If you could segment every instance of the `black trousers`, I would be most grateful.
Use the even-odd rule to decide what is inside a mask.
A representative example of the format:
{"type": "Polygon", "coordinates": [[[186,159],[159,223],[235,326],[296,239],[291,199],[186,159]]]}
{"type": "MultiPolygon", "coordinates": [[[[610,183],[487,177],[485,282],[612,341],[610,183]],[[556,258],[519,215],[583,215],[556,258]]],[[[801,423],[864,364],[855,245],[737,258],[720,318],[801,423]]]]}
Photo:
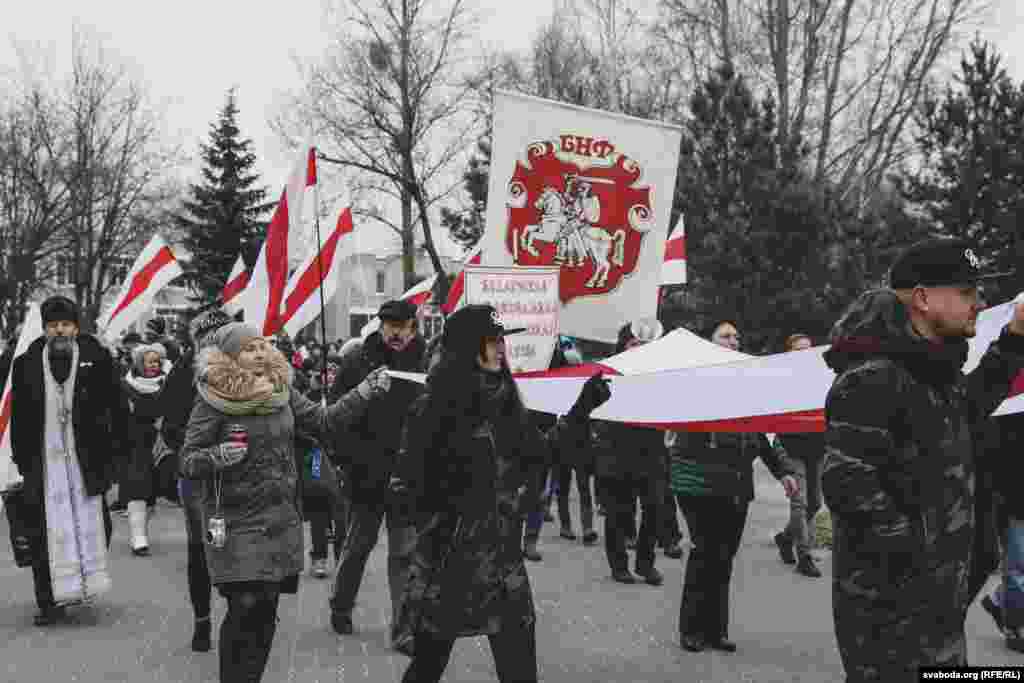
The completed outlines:
{"type": "MultiPolygon", "coordinates": [[[[535,628],[531,626],[527,628],[510,628],[488,638],[495,663],[499,683],[536,683],[538,679],[535,628]]],[[[414,656],[402,679],[402,683],[436,683],[440,681],[448,664],[455,640],[439,638],[424,634],[416,634],[414,646],[414,656]]]]}
{"type": "Polygon", "coordinates": [[[594,477],[594,469],[590,467],[579,467],[564,464],[559,466],[557,474],[558,490],[557,496],[559,520],[562,528],[567,530],[572,528],[572,518],[569,503],[570,489],[573,479],[573,472],[575,472],[576,485],[580,500],[581,522],[584,533],[593,530],[594,516],[594,503],[591,491],[591,481],[594,477]]]}
{"type": "MultiPolygon", "coordinates": [[[[51,608],[56,604],[52,589],[52,579],[49,562],[46,516],[44,503],[38,508],[40,516],[38,525],[39,531],[38,544],[32,566],[34,589],[37,606],[41,609],[51,608]]],[[[105,496],[101,496],[101,504],[107,549],[110,545],[112,532],[112,520],[105,496]]]]}
{"type": "Polygon", "coordinates": [[[228,610],[220,628],[219,651],[219,661],[220,683],[259,683],[263,676],[272,646],[277,624],[277,612],[280,594],[280,583],[248,581],[219,585],[218,590],[228,601],[228,610]]]}
{"type": "Polygon", "coordinates": [[[712,641],[728,637],[729,611],[729,596],[734,557],[738,550],[747,518],[749,501],[738,501],[732,498],[704,496],[678,496],[678,502],[686,520],[693,545],[687,559],[679,625],[681,635],[698,636],[712,641]]]}
{"type": "Polygon", "coordinates": [[[659,530],[660,509],[662,505],[659,486],[648,478],[628,474],[620,477],[601,479],[601,488],[605,503],[605,551],[612,572],[628,570],[628,556],[626,548],[626,538],[634,535],[636,502],[638,495],[641,501],[642,515],[639,533],[636,537],[636,568],[638,573],[643,573],[654,567],[655,547],[659,530]]]}

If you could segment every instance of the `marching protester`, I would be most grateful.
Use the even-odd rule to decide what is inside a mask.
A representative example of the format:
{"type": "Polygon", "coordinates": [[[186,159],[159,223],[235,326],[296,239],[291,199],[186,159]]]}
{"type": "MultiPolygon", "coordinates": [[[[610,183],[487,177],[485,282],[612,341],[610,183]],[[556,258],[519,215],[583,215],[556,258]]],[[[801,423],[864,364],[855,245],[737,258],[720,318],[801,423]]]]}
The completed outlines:
{"type": "Polygon", "coordinates": [[[296,428],[324,438],[359,416],[373,398],[389,391],[391,378],[380,368],[326,409],[292,390],[292,369],[288,361],[251,326],[234,322],[219,329],[197,360],[197,388],[199,396],[190,417],[181,459],[182,475],[202,486],[201,509],[207,535],[206,558],[212,582],[227,601],[228,609],[220,630],[219,651],[221,683],[261,680],[276,631],[279,595],[296,593],[303,564],[303,533],[294,442],[296,428]]]}
{"type": "MultiPolygon", "coordinates": [[[[197,396],[195,362],[198,350],[212,343],[213,333],[233,320],[220,309],[213,309],[195,317],[188,328],[193,348],[179,359],[169,374],[164,392],[165,398],[163,402],[165,409],[161,426],[161,438],[178,461],[184,445],[189,419],[197,396]]],[[[189,596],[195,619],[191,649],[197,652],[207,652],[212,648],[211,605],[212,588],[205,555],[202,507],[202,487],[183,477],[178,482],[179,494],[185,519],[187,539],[187,577],[189,596]]]]}
{"type": "Polygon", "coordinates": [[[144,557],[150,554],[148,535],[149,510],[148,502],[155,494],[154,447],[157,443],[158,423],[165,408],[162,403],[162,396],[166,378],[164,367],[166,352],[162,345],[154,343],[137,346],[133,351],[132,367],[122,380],[131,421],[125,425],[127,438],[123,464],[121,468],[120,497],[127,505],[130,534],[131,553],[135,556],[144,557]]]}
{"type": "MultiPolygon", "coordinates": [[[[765,435],[758,433],[712,433],[678,431],[670,440],[672,487],[687,523],[692,545],[686,564],[683,594],[680,609],[679,627],[682,647],[689,652],[700,652],[707,648],[734,653],[738,647],[729,638],[729,596],[733,565],[747,520],[749,505],[754,500],[753,460],[759,457],[791,498],[797,493],[797,486],[765,435]]],[[[739,347],[738,327],[730,321],[721,321],[711,328],[710,341],[736,351],[739,347]]]]}
{"type": "MultiPolygon", "coordinates": [[[[790,498],[790,519],[786,528],[774,536],[783,563],[794,566],[797,572],[811,578],[819,578],[821,574],[811,553],[814,539],[814,519],[821,506],[821,469],[824,459],[824,437],[823,433],[805,432],[780,434],[776,437],[781,445],[787,467],[796,481],[800,492],[790,498]]],[[[811,337],[798,332],[786,338],[785,347],[786,352],[806,350],[814,346],[811,337]]]]}
{"type": "Polygon", "coordinates": [[[976,487],[979,503],[984,492],[982,486],[991,485],[997,498],[998,514],[997,531],[1002,543],[1004,565],[1000,582],[992,593],[982,598],[981,605],[993,619],[999,631],[1004,637],[1007,648],[1024,654],[1024,505],[1018,492],[1024,471],[1018,457],[1012,455],[1024,438],[1024,415],[1018,413],[989,419],[979,446],[993,462],[990,473],[992,481],[982,481],[985,474],[980,466],[977,473],[978,481],[976,487]]]}
{"type": "Polygon", "coordinates": [[[395,649],[413,658],[402,679],[404,683],[435,682],[441,680],[457,637],[488,635],[500,682],[530,683],[538,680],[533,597],[522,554],[523,512],[532,508],[531,502],[522,500],[532,469],[552,460],[549,452],[581,447],[588,437],[590,413],[610,398],[607,381],[596,375],[587,381],[571,410],[545,433],[533,427],[504,356],[504,336],[522,331],[505,327],[493,306],[468,305],[453,313],[445,323],[440,361],[429,371],[426,389],[415,405],[404,430],[398,475],[393,483],[397,493],[409,496],[417,518],[416,546],[395,634],[395,649]]]}
{"type": "Polygon", "coordinates": [[[52,625],[63,615],[65,605],[88,602],[108,591],[111,585],[107,554],[113,525],[104,495],[112,484],[113,459],[119,448],[121,431],[127,423],[118,372],[111,354],[91,335],[79,333],[79,312],[74,301],[56,295],[43,302],[40,312],[46,333],[13,362],[12,382],[11,443],[14,463],[24,480],[25,495],[35,513],[32,570],[38,611],[36,625],[52,625]]]}
{"type": "Polygon", "coordinates": [[[863,293],[833,327],[824,361],[838,374],[827,396],[823,493],[833,519],[834,549],[833,610],[837,640],[847,682],[912,680],[921,666],[963,666],[967,663],[965,619],[972,596],[971,565],[976,524],[975,457],[1017,457],[1016,449],[999,455],[975,450],[972,435],[1009,394],[1011,382],[1024,365],[1024,304],[1015,306],[1012,318],[968,377],[962,371],[979,312],[985,307],[977,286],[984,277],[969,241],[933,238],[916,243],[903,252],[889,271],[889,288],[863,293]]]}
{"type": "MultiPolygon", "coordinates": [[[[349,520],[330,604],[332,628],[339,634],[351,634],[354,630],[352,613],[367,561],[377,541],[382,523],[386,521],[388,532],[388,578],[392,607],[392,624],[396,624],[397,606],[402,594],[414,532],[408,513],[398,502],[388,486],[399,446],[403,424],[410,406],[419,392],[419,385],[402,380],[389,392],[372,401],[363,415],[338,435],[345,445],[335,449],[346,472],[349,520]]],[[[397,371],[422,372],[425,362],[426,343],[418,331],[415,305],[407,301],[393,300],[384,303],[378,311],[379,329],[366,337],[358,347],[349,349],[341,364],[330,396],[336,397],[349,391],[378,369],[384,367],[397,371]]]]}
{"type": "MultiPolygon", "coordinates": [[[[606,511],[605,520],[605,550],[614,581],[627,584],[636,583],[629,569],[626,540],[635,522],[635,500],[641,499],[642,518],[635,546],[635,571],[648,585],[661,586],[664,578],[655,567],[655,546],[661,527],[660,515],[667,486],[668,461],[664,435],[661,430],[603,421],[593,421],[592,428],[595,443],[596,467],[606,511]]],[[[629,322],[620,329],[615,354],[621,353],[658,339],[664,332],[662,324],[656,319],[629,322]]]]}

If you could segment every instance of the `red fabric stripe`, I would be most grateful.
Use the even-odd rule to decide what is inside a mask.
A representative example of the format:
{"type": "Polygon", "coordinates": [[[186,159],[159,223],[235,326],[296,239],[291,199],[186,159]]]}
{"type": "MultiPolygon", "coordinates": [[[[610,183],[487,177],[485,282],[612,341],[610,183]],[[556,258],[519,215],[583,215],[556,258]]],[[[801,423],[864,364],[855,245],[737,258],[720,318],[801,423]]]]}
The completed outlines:
{"type": "Polygon", "coordinates": [[[769,415],[709,421],[699,421],[676,423],[654,423],[632,422],[626,423],[633,426],[658,428],[664,430],[703,432],[750,432],[773,433],[808,432],[824,432],[825,428],[824,409],[769,415]]]}
{"type": "Polygon", "coordinates": [[[334,255],[339,241],[342,236],[352,231],[351,215],[349,210],[345,209],[339,218],[337,226],[323,247],[318,256],[301,276],[295,287],[285,301],[285,308],[280,321],[281,326],[288,322],[308,299],[313,296],[320,286],[320,267],[317,262],[324,264],[323,271],[324,280],[336,274],[332,274],[330,270],[334,261],[334,255]]]}
{"type": "Polygon", "coordinates": [[[664,258],[665,261],[678,260],[686,260],[685,241],[685,236],[681,235],[666,242],[666,248],[664,258]]]}
{"type": "Polygon", "coordinates": [[[548,370],[523,372],[513,374],[517,378],[539,378],[562,377],[588,377],[600,373],[607,375],[621,375],[618,371],[611,367],[598,363],[589,363],[548,370]]]}
{"type": "Polygon", "coordinates": [[[347,207],[340,212],[337,222],[335,230],[339,232],[343,235],[346,234],[351,233],[354,229],[350,208],[347,207]]]}
{"type": "Polygon", "coordinates": [[[317,184],[316,148],[314,147],[309,150],[307,165],[306,182],[306,186],[312,186],[317,184]]]}
{"type": "Polygon", "coordinates": [[[427,291],[421,292],[407,298],[406,300],[412,303],[417,306],[419,306],[427,302],[431,299],[432,295],[432,291],[428,290],[427,291]]]}
{"type": "Polygon", "coordinates": [[[283,192],[268,229],[267,233],[265,254],[269,291],[263,334],[267,336],[275,334],[283,324],[281,320],[281,305],[288,276],[288,248],[289,214],[286,188],[283,192]]]}
{"type": "Polygon", "coordinates": [[[133,276],[130,288],[109,319],[110,323],[116,319],[117,315],[146,291],[157,273],[165,266],[175,261],[175,257],[168,246],[164,246],[157,253],[140,271],[133,276]]]}
{"type": "Polygon", "coordinates": [[[1014,397],[1024,392],[1024,372],[1020,372],[1012,382],[1010,390],[1009,397],[1014,397]]]}
{"type": "Polygon", "coordinates": [[[232,300],[247,287],[250,277],[248,271],[242,271],[237,277],[226,284],[222,292],[222,303],[228,303],[232,300]]]}
{"type": "Polygon", "coordinates": [[[10,420],[12,408],[12,392],[8,390],[4,394],[3,399],[3,404],[0,408],[0,443],[2,443],[8,427],[10,420]]]}
{"type": "Polygon", "coordinates": [[[446,315],[450,314],[455,309],[462,297],[464,292],[464,285],[465,275],[464,271],[460,271],[454,280],[449,291],[447,299],[441,308],[446,315]]]}

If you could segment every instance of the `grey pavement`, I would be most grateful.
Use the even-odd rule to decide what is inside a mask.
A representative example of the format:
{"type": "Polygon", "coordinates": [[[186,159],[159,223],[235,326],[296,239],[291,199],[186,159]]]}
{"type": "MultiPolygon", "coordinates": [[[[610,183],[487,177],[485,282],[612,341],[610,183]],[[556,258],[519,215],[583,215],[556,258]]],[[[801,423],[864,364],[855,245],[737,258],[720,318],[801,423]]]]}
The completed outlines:
{"type": "MultiPolygon", "coordinates": [[[[608,682],[819,683],[843,680],[832,631],[828,552],[821,552],[823,579],[806,579],[781,564],[771,538],[788,517],[788,505],[779,486],[758,462],[757,494],[735,569],[731,635],[740,648],[736,654],[686,653],[678,647],[677,623],[684,560],[657,559],[666,579],[664,587],[624,586],[611,581],[601,545],[590,548],[558,538],[556,525],[545,525],[542,540],[543,563],[528,564],[538,613],[538,654],[544,683],[608,682]]],[[[127,520],[116,515],[111,555],[113,589],[93,606],[72,609],[66,622],[44,630],[34,626],[31,571],[14,567],[5,519],[0,527],[0,640],[3,644],[0,680],[15,682],[80,681],[84,683],[217,682],[217,652],[198,654],[189,651],[192,615],[187,599],[185,538],[180,509],[162,503],[151,527],[151,558],[132,558],[128,549],[127,520]]],[[[331,581],[303,577],[299,594],[282,598],[279,629],[264,682],[397,682],[409,660],[387,650],[388,601],[384,533],[371,558],[355,612],[356,635],[342,638],[330,631],[326,606],[331,581]]],[[[974,605],[967,621],[972,664],[1024,664],[1024,657],[1007,651],[986,614],[974,605]]],[[[444,680],[453,683],[496,681],[486,638],[459,640],[444,680]]],[[[224,609],[223,601],[214,593],[215,638],[224,609]]]]}

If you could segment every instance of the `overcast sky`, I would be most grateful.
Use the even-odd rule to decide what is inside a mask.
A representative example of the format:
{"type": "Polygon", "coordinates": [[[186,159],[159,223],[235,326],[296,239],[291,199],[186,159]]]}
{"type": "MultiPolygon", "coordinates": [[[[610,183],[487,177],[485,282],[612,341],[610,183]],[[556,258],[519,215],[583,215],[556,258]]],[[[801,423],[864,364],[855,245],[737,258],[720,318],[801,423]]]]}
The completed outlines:
{"type": "MultiPolygon", "coordinates": [[[[285,3],[256,3],[233,0],[177,0],[173,2],[141,2],[133,0],[29,0],[4,9],[4,21],[10,39],[35,44],[47,51],[58,70],[68,63],[73,22],[77,22],[97,32],[112,55],[127,61],[146,82],[154,99],[162,105],[170,132],[188,155],[195,156],[230,87],[237,87],[242,133],[253,139],[262,178],[276,196],[294,162],[266,123],[282,93],[298,86],[293,58],[315,58],[326,46],[322,0],[291,0],[285,3]]],[[[481,44],[512,49],[525,49],[538,26],[551,16],[554,0],[476,0],[482,11],[481,44]]],[[[995,42],[1005,56],[1007,68],[1016,81],[1024,80],[1024,0],[993,0],[992,14],[982,35],[995,42]]],[[[10,40],[0,43],[0,68],[16,68],[20,62],[10,40]]]]}

